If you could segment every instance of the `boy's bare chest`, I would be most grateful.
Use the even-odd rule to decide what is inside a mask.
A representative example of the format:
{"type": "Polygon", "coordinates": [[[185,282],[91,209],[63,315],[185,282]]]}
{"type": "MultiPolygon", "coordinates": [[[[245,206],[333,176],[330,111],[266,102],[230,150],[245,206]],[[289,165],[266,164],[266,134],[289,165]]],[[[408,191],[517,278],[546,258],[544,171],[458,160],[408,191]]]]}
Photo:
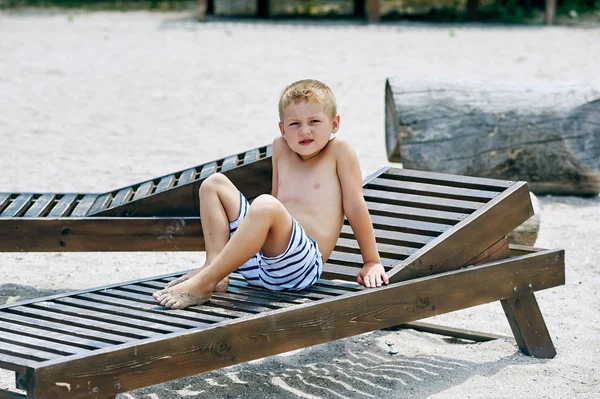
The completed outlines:
{"type": "Polygon", "coordinates": [[[317,165],[307,165],[285,162],[278,166],[278,199],[284,203],[296,203],[309,205],[319,203],[326,199],[333,200],[337,197],[341,197],[341,190],[339,180],[335,169],[335,165],[327,162],[317,165]]]}

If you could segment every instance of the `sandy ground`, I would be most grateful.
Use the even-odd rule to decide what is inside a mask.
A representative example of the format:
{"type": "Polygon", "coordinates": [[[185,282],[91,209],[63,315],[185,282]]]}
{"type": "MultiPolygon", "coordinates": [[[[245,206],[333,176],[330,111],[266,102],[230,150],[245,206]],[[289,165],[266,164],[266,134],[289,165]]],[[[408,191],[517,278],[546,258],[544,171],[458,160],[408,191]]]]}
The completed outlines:
{"type": "MultiPolygon", "coordinates": [[[[600,29],[432,25],[394,23],[368,27],[354,22],[300,23],[215,20],[199,25],[183,13],[26,13],[0,15],[0,191],[103,192],[269,143],[277,132],[277,97],[285,85],[300,78],[313,77],[327,82],[336,93],[342,118],[341,134],[355,146],[365,175],[386,164],[384,141],[384,85],[387,75],[420,78],[467,79],[532,83],[576,81],[590,83],[600,90],[600,29]]],[[[124,394],[123,398],[391,398],[404,397],[465,398],[520,397],[585,398],[600,397],[600,260],[600,198],[544,197],[540,198],[542,224],[536,246],[567,249],[567,285],[539,293],[538,299],[559,355],[553,360],[538,360],[520,354],[511,339],[478,344],[410,331],[380,331],[124,394]],[[399,354],[389,356],[386,341],[393,343],[399,354]]],[[[90,287],[194,267],[204,259],[202,253],[4,253],[0,255],[0,303],[65,290],[90,287]]],[[[500,304],[496,303],[438,317],[436,321],[453,326],[511,335],[500,304]]],[[[12,373],[1,371],[0,389],[14,385],[12,373]]]]}

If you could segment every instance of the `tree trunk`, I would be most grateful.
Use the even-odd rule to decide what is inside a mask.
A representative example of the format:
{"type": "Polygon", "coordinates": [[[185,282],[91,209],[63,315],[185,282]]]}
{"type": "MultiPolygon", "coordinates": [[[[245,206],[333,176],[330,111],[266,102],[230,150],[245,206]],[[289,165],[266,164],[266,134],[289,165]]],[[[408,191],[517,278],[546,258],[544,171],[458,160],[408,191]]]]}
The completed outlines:
{"type": "Polygon", "coordinates": [[[390,77],[386,84],[386,145],[389,161],[401,162],[405,168],[502,179],[528,181],[532,192],[538,194],[592,195],[600,193],[600,93],[589,85],[577,84],[530,86],[468,82],[418,81],[390,77]]]}

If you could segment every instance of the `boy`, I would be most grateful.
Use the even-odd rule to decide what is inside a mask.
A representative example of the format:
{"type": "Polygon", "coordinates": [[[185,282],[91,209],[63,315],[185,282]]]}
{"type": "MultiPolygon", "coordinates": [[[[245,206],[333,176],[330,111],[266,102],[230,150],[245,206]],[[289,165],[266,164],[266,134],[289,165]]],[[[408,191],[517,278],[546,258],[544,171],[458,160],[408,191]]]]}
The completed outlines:
{"type": "Polygon", "coordinates": [[[315,80],[302,80],[292,84],[284,90],[279,103],[279,128],[282,135],[274,140],[272,162],[273,166],[272,195],[262,195],[256,198],[251,205],[223,174],[215,174],[206,179],[200,187],[200,213],[206,248],[206,262],[201,268],[170,283],[164,289],[153,294],[154,299],[161,305],[168,308],[180,309],[209,301],[213,291],[226,291],[229,283],[228,275],[237,269],[250,284],[274,290],[300,290],[311,286],[321,275],[322,267],[332,252],[340,234],[345,214],[350,224],[361,249],[364,265],[357,275],[357,281],[367,287],[379,287],[389,281],[378,255],[373,229],[367,207],[362,194],[362,178],[357,156],[348,143],[332,136],[339,130],[340,118],[336,111],[335,99],[329,87],[315,80]]]}

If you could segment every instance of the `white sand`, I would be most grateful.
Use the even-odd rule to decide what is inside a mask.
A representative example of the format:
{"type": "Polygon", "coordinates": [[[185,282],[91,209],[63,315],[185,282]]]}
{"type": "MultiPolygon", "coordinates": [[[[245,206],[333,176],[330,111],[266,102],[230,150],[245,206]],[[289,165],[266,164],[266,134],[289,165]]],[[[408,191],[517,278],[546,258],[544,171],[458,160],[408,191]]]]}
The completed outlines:
{"type": "MultiPolygon", "coordinates": [[[[340,134],[355,144],[365,175],[386,164],[384,140],[384,85],[386,76],[483,80],[534,83],[576,81],[589,83],[600,89],[600,29],[387,24],[368,26],[352,23],[211,22],[200,26],[183,13],[129,13],[55,14],[0,14],[0,191],[103,192],[269,143],[277,132],[277,97],[285,85],[300,78],[313,77],[327,82],[337,95],[342,121],[340,134]]],[[[600,238],[600,198],[541,197],[542,224],[537,246],[567,249],[567,285],[536,295],[559,354],[553,360],[538,360],[519,354],[513,340],[474,344],[411,331],[373,333],[322,345],[287,356],[279,356],[125,394],[127,398],[168,398],[201,397],[280,398],[513,397],[600,398],[600,238]],[[399,355],[388,357],[385,340],[395,343],[399,355]]],[[[53,290],[85,288],[193,267],[202,261],[202,254],[194,253],[5,253],[0,255],[0,287],[11,301],[53,290]]],[[[499,303],[438,317],[437,323],[511,335],[499,303]]],[[[0,388],[14,386],[12,373],[0,372],[0,388]]]]}

